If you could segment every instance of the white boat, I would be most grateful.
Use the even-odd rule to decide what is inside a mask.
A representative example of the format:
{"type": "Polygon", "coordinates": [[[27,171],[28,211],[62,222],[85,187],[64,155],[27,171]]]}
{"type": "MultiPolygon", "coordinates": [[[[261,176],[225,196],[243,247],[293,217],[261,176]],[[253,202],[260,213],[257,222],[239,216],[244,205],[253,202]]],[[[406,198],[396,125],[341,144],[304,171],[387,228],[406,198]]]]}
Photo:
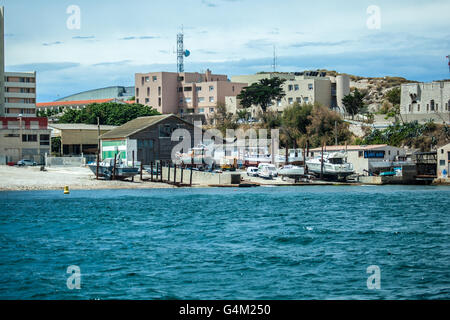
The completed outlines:
{"type": "MultiPolygon", "coordinates": [[[[347,162],[347,154],[343,152],[325,153],[324,151],[323,156],[323,176],[325,179],[336,180],[344,180],[350,175],[354,174],[354,169],[352,164],[347,162]]],[[[320,155],[312,159],[305,161],[309,172],[311,172],[317,175],[320,175],[322,171],[322,156],[320,155]]]]}
{"type": "Polygon", "coordinates": [[[305,175],[305,171],[304,167],[302,167],[291,165],[286,165],[278,169],[278,174],[283,177],[294,177],[303,176],[305,175]]]}
{"type": "Polygon", "coordinates": [[[264,163],[263,163],[258,166],[258,176],[265,179],[273,179],[273,178],[278,176],[278,174],[275,165],[264,163]]]}

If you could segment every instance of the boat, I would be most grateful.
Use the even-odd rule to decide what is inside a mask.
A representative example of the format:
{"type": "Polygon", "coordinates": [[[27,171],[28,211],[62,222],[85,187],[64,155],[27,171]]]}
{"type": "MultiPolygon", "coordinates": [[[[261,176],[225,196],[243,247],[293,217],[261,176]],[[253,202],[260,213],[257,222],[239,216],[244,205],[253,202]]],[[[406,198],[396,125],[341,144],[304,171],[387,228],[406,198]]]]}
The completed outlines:
{"type": "Polygon", "coordinates": [[[273,178],[278,176],[278,174],[275,165],[265,163],[261,163],[258,167],[258,176],[264,179],[273,179],[273,178]]]}
{"type": "MultiPolygon", "coordinates": [[[[121,159],[120,158],[116,160],[115,174],[113,174],[114,168],[114,158],[108,158],[100,162],[98,168],[98,173],[99,177],[103,177],[110,180],[115,176],[115,178],[121,180],[138,175],[140,170],[139,166],[130,166],[121,159]]],[[[96,175],[97,173],[97,163],[89,163],[88,166],[92,172],[96,175]]]]}
{"type": "Polygon", "coordinates": [[[282,177],[289,177],[287,178],[303,176],[305,175],[305,171],[304,167],[301,167],[293,165],[286,165],[278,169],[278,174],[282,177]]]}
{"type": "MultiPolygon", "coordinates": [[[[329,180],[335,180],[342,181],[355,172],[352,164],[346,161],[347,155],[345,152],[339,152],[327,153],[323,152],[323,178],[329,180]]],[[[305,161],[309,172],[313,172],[316,176],[321,175],[322,171],[322,155],[320,155],[312,159],[305,161]]]]}

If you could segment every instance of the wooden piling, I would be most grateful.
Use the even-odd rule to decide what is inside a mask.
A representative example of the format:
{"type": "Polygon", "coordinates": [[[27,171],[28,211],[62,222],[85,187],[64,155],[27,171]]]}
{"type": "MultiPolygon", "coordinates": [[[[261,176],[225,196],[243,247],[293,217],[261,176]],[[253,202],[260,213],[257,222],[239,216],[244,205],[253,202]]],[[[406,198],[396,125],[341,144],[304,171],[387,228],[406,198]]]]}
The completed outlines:
{"type": "Polygon", "coordinates": [[[153,183],[153,160],[151,163],[151,180],[153,183]]]}

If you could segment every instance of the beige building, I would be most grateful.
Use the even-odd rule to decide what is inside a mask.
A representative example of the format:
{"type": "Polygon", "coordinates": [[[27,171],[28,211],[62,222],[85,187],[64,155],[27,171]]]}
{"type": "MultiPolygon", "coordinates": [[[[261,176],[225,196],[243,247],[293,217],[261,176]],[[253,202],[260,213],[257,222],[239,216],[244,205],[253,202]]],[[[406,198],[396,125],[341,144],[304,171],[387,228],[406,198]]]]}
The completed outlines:
{"type": "MultiPolygon", "coordinates": [[[[52,131],[51,137],[60,137],[61,140],[59,153],[63,156],[85,155],[90,154],[95,155],[97,152],[99,139],[99,135],[98,133],[99,129],[97,125],[79,124],[49,124],[49,127],[52,131]]],[[[116,126],[100,125],[100,135],[104,134],[116,128],[116,126]]]]}
{"type": "Polygon", "coordinates": [[[169,72],[139,73],[135,75],[136,103],[152,106],[162,114],[176,114],[182,116],[188,114],[198,114],[205,115],[207,119],[213,114],[218,104],[225,104],[225,96],[237,96],[247,84],[243,83],[229,82],[227,75],[216,75],[207,70],[204,74],[198,73],[173,73],[169,72]]]}
{"type": "Polygon", "coordinates": [[[5,80],[5,88],[4,95],[5,99],[4,112],[6,117],[13,117],[21,114],[24,117],[36,117],[36,72],[4,72],[5,80]]]}
{"type": "Polygon", "coordinates": [[[401,87],[401,115],[404,121],[412,121],[416,120],[422,122],[432,119],[437,122],[444,123],[450,123],[450,81],[435,81],[430,83],[417,83],[403,84],[401,87]]]}
{"type": "Polygon", "coordinates": [[[443,146],[437,149],[437,173],[438,179],[444,179],[450,182],[450,173],[449,175],[450,167],[450,143],[448,144],[443,146]]]}
{"type": "MultiPolygon", "coordinates": [[[[342,98],[346,95],[350,93],[349,80],[348,76],[339,76],[335,78],[324,77],[317,72],[312,74],[310,73],[297,74],[291,73],[262,73],[253,75],[235,76],[231,78],[233,82],[246,82],[248,86],[256,83],[263,79],[271,79],[277,77],[286,80],[283,85],[285,97],[277,101],[273,101],[269,109],[274,111],[281,112],[286,108],[296,102],[300,104],[310,103],[312,104],[317,103],[343,112],[344,108],[342,104],[342,98]]],[[[228,99],[227,96],[226,101],[227,110],[234,111],[242,108],[236,99],[228,99]]],[[[258,106],[253,106],[250,111],[254,118],[262,109],[258,106]]]]}
{"type": "MultiPolygon", "coordinates": [[[[347,152],[347,162],[352,163],[354,168],[355,172],[362,175],[366,175],[370,172],[376,172],[382,169],[392,167],[396,162],[405,161],[406,159],[406,149],[395,147],[383,144],[384,145],[353,145],[347,146],[343,145],[339,146],[326,146],[324,152],[347,152]]],[[[310,149],[312,157],[321,155],[321,148],[310,149]]]]}

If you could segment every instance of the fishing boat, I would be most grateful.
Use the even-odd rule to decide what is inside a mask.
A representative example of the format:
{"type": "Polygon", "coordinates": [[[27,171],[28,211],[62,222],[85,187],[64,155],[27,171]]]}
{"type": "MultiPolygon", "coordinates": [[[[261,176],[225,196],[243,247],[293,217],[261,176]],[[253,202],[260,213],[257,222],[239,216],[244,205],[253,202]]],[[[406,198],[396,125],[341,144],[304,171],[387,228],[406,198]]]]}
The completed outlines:
{"type": "MultiPolygon", "coordinates": [[[[354,173],[353,164],[346,162],[347,154],[343,152],[325,153],[324,151],[323,156],[323,175],[324,179],[341,181],[346,179],[346,178],[354,173]]],[[[306,161],[308,171],[313,173],[316,175],[321,175],[322,171],[322,155],[320,155],[312,159],[306,161]]]]}
{"type": "MultiPolygon", "coordinates": [[[[139,167],[134,166],[129,166],[120,158],[116,160],[115,172],[113,175],[114,167],[114,158],[108,158],[100,162],[98,168],[98,173],[99,177],[103,177],[106,179],[110,180],[114,177],[117,179],[122,180],[131,177],[133,177],[139,174],[139,167]]],[[[97,163],[89,163],[88,166],[92,172],[96,175],[97,173],[97,163]]]]}

